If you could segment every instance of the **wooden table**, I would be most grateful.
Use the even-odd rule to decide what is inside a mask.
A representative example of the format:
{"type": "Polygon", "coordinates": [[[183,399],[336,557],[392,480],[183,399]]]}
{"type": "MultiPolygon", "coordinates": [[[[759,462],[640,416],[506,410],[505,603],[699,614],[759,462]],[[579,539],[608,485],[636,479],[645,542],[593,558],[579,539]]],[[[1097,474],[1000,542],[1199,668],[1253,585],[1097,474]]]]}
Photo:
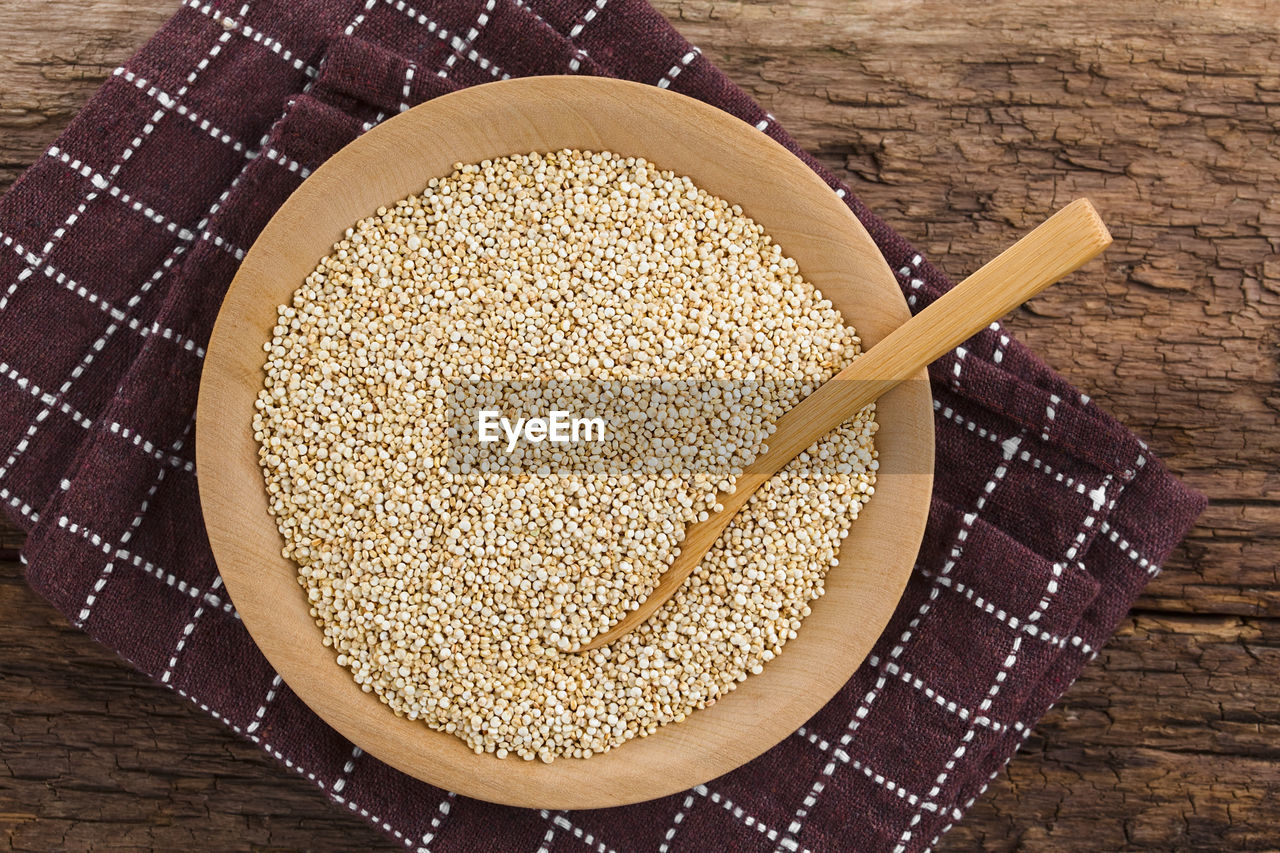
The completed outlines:
{"type": "MultiPolygon", "coordinates": [[[[1280,536],[1280,400],[1276,364],[1280,287],[1280,4],[1246,0],[1223,6],[1134,0],[1095,4],[988,2],[959,12],[948,2],[658,0],[658,8],[890,222],[956,277],[973,270],[1053,208],[1081,194],[1094,199],[1117,236],[1107,260],[1036,300],[1009,324],[1054,365],[1146,439],[1188,482],[1211,495],[1211,507],[1107,647],[1039,727],[1016,759],[941,846],[945,849],[1260,849],[1280,844],[1280,607],[1276,557],[1280,536]]],[[[108,847],[399,850],[216,722],[145,679],[76,631],[25,586],[13,556],[22,538],[9,527],[0,534],[0,826],[13,849],[108,847]]],[[[102,80],[159,26],[176,4],[123,0],[0,1],[0,189],[41,153],[102,80]]]]}

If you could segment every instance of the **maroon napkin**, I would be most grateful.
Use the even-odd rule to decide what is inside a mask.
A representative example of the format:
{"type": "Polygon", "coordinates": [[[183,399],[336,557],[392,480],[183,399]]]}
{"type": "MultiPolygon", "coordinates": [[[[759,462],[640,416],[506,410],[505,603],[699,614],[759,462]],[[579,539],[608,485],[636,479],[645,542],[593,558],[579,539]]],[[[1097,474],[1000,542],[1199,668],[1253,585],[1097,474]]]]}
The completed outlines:
{"type": "Polygon", "coordinates": [[[301,704],[259,655],[223,590],[203,531],[194,476],[192,422],[205,342],[236,265],[272,213],[314,168],[365,129],[409,106],[454,89],[510,76],[575,73],[625,77],[693,95],[732,113],[789,147],[842,195],[876,240],[915,310],[951,285],[946,277],[870,212],[642,0],[396,0],[187,0],[182,10],[97,95],[0,203],[0,500],[30,535],[25,554],[31,584],[84,630],[320,787],[332,799],[414,850],[921,850],[955,823],[1101,645],[1203,507],[1203,499],[1178,483],[1138,440],[995,325],[932,366],[937,436],[937,476],[928,532],[904,600],[873,653],[842,692],[798,732],[747,766],[685,793],[631,807],[566,814],[521,810],[467,800],[406,777],[352,747],[301,704]]]}

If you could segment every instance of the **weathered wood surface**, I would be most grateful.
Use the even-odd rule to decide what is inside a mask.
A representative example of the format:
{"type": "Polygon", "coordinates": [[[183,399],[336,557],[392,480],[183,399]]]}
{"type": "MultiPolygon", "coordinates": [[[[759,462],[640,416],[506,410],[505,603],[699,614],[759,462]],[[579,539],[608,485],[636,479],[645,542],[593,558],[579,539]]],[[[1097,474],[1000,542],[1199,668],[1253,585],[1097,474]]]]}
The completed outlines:
{"type": "MultiPolygon", "coordinates": [[[[1130,0],[1101,4],[990,2],[956,10],[950,3],[744,2],[658,0],[658,7],[895,226],[957,277],[973,270],[1052,209],[1081,194],[1096,201],[1117,238],[1105,261],[1042,296],[1009,323],[1021,337],[1141,435],[1214,503],[1109,646],[1042,723],[1025,748],[941,846],[948,850],[1273,849],[1280,845],[1280,491],[1276,329],[1280,308],[1280,4],[1245,0],[1227,5],[1130,0]]],[[[24,586],[16,562],[0,563],[0,813],[4,842],[17,849],[114,847],[398,850],[216,723],[150,683],[78,633],[24,586]]],[[[126,0],[0,1],[0,188],[44,149],[102,79],[160,24],[175,5],[126,0]]],[[[5,529],[0,550],[21,540],[5,529]]]]}

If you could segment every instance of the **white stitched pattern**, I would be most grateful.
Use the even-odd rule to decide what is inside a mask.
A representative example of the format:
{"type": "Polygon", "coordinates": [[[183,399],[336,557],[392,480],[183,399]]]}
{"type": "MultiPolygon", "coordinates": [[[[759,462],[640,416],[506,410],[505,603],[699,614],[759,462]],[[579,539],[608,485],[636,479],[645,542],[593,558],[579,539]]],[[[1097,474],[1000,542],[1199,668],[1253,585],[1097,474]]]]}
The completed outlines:
{"type": "Polygon", "coordinates": [[[1048,442],[1050,438],[1050,430],[1056,418],[1056,408],[1061,402],[1060,398],[1055,394],[1050,394],[1049,401],[1046,405],[1045,421],[1041,435],[1041,441],[1048,442]]]}
{"type": "MultiPolygon", "coordinates": [[[[821,752],[831,752],[834,759],[823,772],[829,777],[833,774],[836,761],[849,765],[875,783],[914,807],[921,801],[921,797],[908,791],[902,784],[890,779],[868,767],[857,759],[853,759],[843,748],[831,749],[830,743],[801,727],[796,733],[818,747],[821,752]]],[[[817,793],[811,792],[804,802],[803,808],[807,809],[816,804],[817,793]]],[[[793,822],[791,826],[798,830],[799,824],[793,822]]]]}
{"type": "MultiPolygon", "coordinates": [[[[108,543],[104,543],[102,537],[92,530],[71,521],[64,515],[61,520],[60,527],[78,534],[86,541],[108,553],[116,562],[115,573],[120,574],[123,566],[130,563],[143,568],[162,582],[191,597],[199,598],[206,618],[209,610],[215,607],[222,609],[235,616],[229,602],[224,602],[218,595],[214,595],[212,591],[205,593],[177,579],[173,575],[130,553],[126,547],[113,547],[108,543]]],[[[178,694],[191,701],[205,711],[226,724],[231,728],[256,743],[287,767],[320,784],[314,773],[309,772],[270,744],[262,742],[258,735],[261,731],[252,727],[252,723],[261,719],[261,714],[256,714],[247,731],[228,720],[220,713],[183,690],[175,690],[178,694]]],[[[113,316],[114,321],[118,323],[122,329],[128,324],[136,329],[146,329],[145,334],[158,334],[181,343],[182,339],[175,331],[166,329],[156,324],[152,325],[131,323],[113,316]]],[[[348,808],[369,818],[403,841],[403,833],[390,827],[389,823],[381,820],[378,816],[369,814],[367,810],[358,808],[348,801],[348,808]]],[[[190,639],[197,628],[193,624],[189,631],[185,627],[179,642],[188,654],[194,641],[190,639]]],[[[264,713],[266,705],[271,701],[281,684],[277,678],[272,681],[272,690],[268,692],[268,699],[263,703],[264,713]]],[[[158,453],[165,453],[162,449],[156,448],[140,438],[135,442],[140,448],[158,453]]],[[[178,661],[171,659],[168,670],[169,682],[168,686],[173,687],[172,681],[176,680],[173,667],[178,661]]],[[[21,384],[39,398],[43,392],[33,388],[27,380],[23,379],[21,384]]],[[[96,181],[94,176],[88,176],[90,181],[99,190],[103,192],[104,188],[97,186],[103,182],[100,175],[96,181]]],[[[91,423],[76,411],[74,419],[86,426],[91,423]]],[[[224,15],[221,23],[224,28],[235,23],[228,17],[224,15]]],[[[223,195],[216,204],[210,215],[227,199],[229,193],[223,195]]],[[[120,427],[121,432],[130,440],[135,434],[129,433],[126,427],[120,427]]],[[[220,593],[220,580],[215,582],[212,589],[220,593]]],[[[46,275],[56,278],[58,273],[46,271],[46,275]]],[[[245,33],[250,38],[254,38],[254,33],[250,30],[245,33]]],[[[25,250],[19,252],[20,257],[25,255],[25,250]]],[[[6,244],[12,245],[12,241],[7,239],[6,244]]],[[[101,299],[96,299],[95,304],[101,303],[101,299]]],[[[157,97],[158,102],[163,103],[163,99],[157,97]]],[[[278,48],[272,52],[282,53],[278,48]]],[[[212,235],[204,235],[212,240],[212,235]]],[[[122,541],[127,541],[127,537],[122,537],[122,541]]],[[[347,788],[352,787],[348,780],[347,788]]],[[[105,310],[110,310],[112,306],[108,306],[105,310]]],[[[160,228],[166,228],[161,223],[160,228]]]]}
{"type": "MultiPolygon", "coordinates": [[[[297,70],[301,71],[309,78],[316,78],[320,72],[287,49],[277,40],[238,21],[234,18],[225,15],[207,3],[202,3],[197,0],[184,0],[183,5],[194,10],[220,24],[229,36],[234,30],[279,56],[297,70]]],[[[248,10],[243,8],[237,17],[242,19],[248,10]]]]}
{"type": "Polygon", "coordinates": [[[372,813],[366,808],[361,807],[349,796],[341,793],[346,787],[357,760],[364,754],[359,747],[353,747],[350,757],[344,765],[340,776],[330,787],[327,792],[332,800],[338,804],[347,806],[350,811],[380,826],[384,831],[392,833],[408,847],[412,844],[400,831],[393,828],[390,823],[381,819],[372,813]]]}
{"type": "Polygon", "coordinates": [[[78,425],[86,429],[91,428],[93,421],[64,401],[59,402],[55,396],[44,391],[37,385],[5,362],[0,362],[0,374],[13,381],[18,387],[40,400],[49,409],[56,405],[59,410],[66,414],[78,425]]]}
{"type": "MultiPolygon", "coordinates": [[[[1027,450],[1021,450],[1018,457],[1021,461],[1029,463],[1038,471],[1082,495],[1089,491],[1086,484],[1055,469],[1027,450]]],[[[975,422],[957,413],[953,408],[943,406],[940,400],[934,399],[933,408],[945,418],[953,421],[982,438],[995,442],[1001,441],[997,435],[981,427],[975,422]]]]}
{"type": "MultiPolygon", "coordinates": [[[[119,326],[119,322],[112,322],[87,350],[58,391],[59,407],[65,414],[70,409],[64,398],[75,381],[80,378],[107,344],[119,326]]],[[[18,456],[25,451],[27,445],[34,436],[40,424],[53,409],[54,402],[46,402],[46,407],[35,418],[28,428],[23,440],[16,447],[0,470],[0,479],[11,469],[18,456]]],[[[126,303],[126,309],[132,310],[143,297],[171,266],[185,248],[180,245],[175,247],[165,261],[126,303]]],[[[152,323],[153,330],[160,328],[157,323],[152,323]]]]}
{"type": "MultiPolygon", "coordinates": [[[[156,459],[172,467],[177,468],[189,473],[195,471],[195,465],[193,461],[185,459],[172,453],[167,453],[157,447],[151,442],[144,439],[136,432],[113,421],[107,428],[113,433],[128,441],[156,459]]],[[[174,449],[180,449],[183,442],[179,441],[174,449]]]]}
{"type": "Polygon", "coordinates": [[[421,845],[418,849],[419,853],[430,853],[427,846],[434,839],[444,818],[449,815],[453,801],[456,797],[455,793],[449,791],[439,804],[433,817],[429,829],[423,836],[421,840],[421,845]]]}
{"type": "MultiPolygon", "coordinates": [[[[584,832],[584,830],[569,821],[565,813],[562,812],[551,818],[553,824],[562,829],[567,830],[589,847],[594,847],[597,853],[617,853],[613,849],[603,842],[596,840],[592,834],[584,832]]],[[[548,818],[548,814],[545,810],[541,812],[544,818],[548,818]]]]}
{"type": "Polygon", "coordinates": [[[399,112],[407,111],[410,107],[409,101],[410,97],[412,80],[416,71],[416,65],[410,61],[406,68],[401,96],[401,102],[399,106],[399,112]]]}
{"type": "Polygon", "coordinates": [[[778,840],[779,832],[767,826],[764,822],[749,814],[742,808],[736,805],[729,799],[718,792],[709,791],[705,785],[699,785],[694,788],[694,792],[709,799],[723,808],[744,825],[761,833],[771,842],[778,840]]]}
{"type": "MultiPolygon", "coordinates": [[[[207,134],[249,159],[259,156],[259,152],[248,148],[242,143],[183,104],[176,104],[173,111],[186,118],[207,134]]],[[[117,68],[112,74],[121,77],[151,97],[159,99],[170,97],[145,78],[139,76],[124,68],[117,68]]],[[[277,154],[276,159],[292,170],[308,176],[310,171],[290,159],[277,154]]],[[[244,251],[227,244],[226,248],[240,259],[244,257],[244,251]]]]}
{"type": "Polygon", "coordinates": [[[1010,337],[1004,333],[1001,325],[998,321],[990,324],[989,329],[998,334],[998,343],[994,350],[992,358],[993,363],[997,365],[1002,363],[1006,349],[1011,341],[1010,337]]]}
{"type": "MultiPolygon", "coordinates": [[[[894,853],[905,853],[907,843],[912,838],[915,827],[921,822],[925,810],[937,811],[938,805],[935,799],[941,792],[943,786],[958,762],[966,753],[976,731],[973,723],[971,723],[951,756],[944,765],[928,795],[928,798],[913,815],[894,849],[894,853]]],[[[980,712],[988,710],[1017,661],[1022,639],[1020,635],[1013,639],[1011,650],[1004,660],[979,707],[980,712]]]]}
{"type": "MultiPolygon", "coordinates": [[[[981,714],[975,714],[968,708],[946,698],[927,685],[923,680],[909,671],[901,668],[895,663],[891,662],[886,665],[886,670],[889,674],[897,675],[899,679],[944,709],[966,721],[972,721],[976,724],[997,732],[1002,731],[1006,726],[981,714]]],[[[871,654],[867,659],[870,666],[875,667],[879,665],[879,657],[871,654]]],[[[951,578],[943,579],[949,583],[951,578]]]]}
{"type": "MultiPolygon", "coordinates": [[[[1071,544],[1068,548],[1063,560],[1055,561],[1052,566],[1052,576],[1035,611],[1028,616],[1028,622],[1036,622],[1047,609],[1052,599],[1058,591],[1060,579],[1067,563],[1076,560],[1097,519],[1094,514],[1086,514],[1071,544]]],[[[1106,494],[1113,481],[1113,475],[1108,474],[1103,483],[1089,493],[1095,513],[1101,510],[1106,499],[1106,494]]],[[[1114,506],[1115,496],[1113,496],[1110,506],[1114,506]]]]}
{"type": "Polygon", "coordinates": [[[262,703],[256,711],[252,719],[246,727],[246,732],[251,733],[257,730],[260,726],[269,705],[273,702],[277,695],[282,684],[282,679],[277,673],[273,677],[266,695],[262,703]]]}
{"type": "MultiPolygon", "coordinates": [[[[169,470],[165,467],[161,467],[141,503],[139,508],[130,524],[121,535],[117,544],[117,548],[124,548],[141,525],[159,488],[169,470]]],[[[94,586],[88,594],[76,619],[77,626],[82,628],[89,617],[98,597],[107,584],[115,566],[114,555],[106,564],[94,586]]],[[[189,422],[173,446],[175,450],[181,449],[193,426],[193,422],[189,422]]],[[[71,486],[69,481],[64,481],[67,487],[71,486]]]]}
{"type": "Polygon", "coordinates": [[[1047,476],[1051,476],[1057,481],[1081,494],[1086,494],[1087,486],[1082,482],[1059,471],[1055,473],[1055,469],[1033,455],[1028,451],[1023,451],[1020,457],[1022,461],[1031,463],[1034,469],[1042,470],[1047,476]]]}
{"type": "Polygon", "coordinates": [[[508,0],[512,5],[521,9],[527,14],[534,18],[538,22],[550,30],[555,29],[543,18],[524,0],[508,0]]]}
{"type": "MultiPolygon", "coordinates": [[[[193,633],[196,626],[204,612],[207,602],[202,600],[185,626],[180,636],[174,651],[171,656],[167,666],[163,672],[160,679],[162,683],[169,684],[178,660],[188,641],[193,633]]],[[[218,588],[221,584],[221,577],[216,577],[210,591],[218,588]]]]}
{"type": "MultiPolygon", "coordinates": [[[[1076,559],[1097,517],[1086,513],[1062,559],[1053,563],[1053,572],[1035,612],[1028,616],[1025,624],[1029,625],[1037,620],[1047,609],[1058,591],[1061,574],[1067,563],[1076,559]]],[[[1013,639],[1011,651],[1003,663],[978,710],[987,711],[1016,662],[1022,639],[1020,634],[1013,639]]],[[[1095,514],[1105,510],[1108,514],[1114,507],[1123,489],[1123,485],[1112,493],[1108,502],[1107,491],[1113,481],[1113,475],[1109,474],[1101,485],[1089,493],[1095,514]]],[[[956,763],[964,754],[974,733],[972,723],[938,778],[929,795],[931,801],[941,793],[942,787],[956,763]]],[[[917,811],[901,835],[894,853],[902,853],[923,813],[917,811]]],[[[1072,637],[1072,645],[1087,655],[1096,656],[1097,652],[1080,638],[1072,637]]],[[[1141,468],[1145,463],[1145,457],[1138,455],[1134,468],[1141,468]]],[[[1022,726],[1024,741],[1030,727],[1022,726]]],[[[1059,402],[1057,396],[1051,396],[1052,406],[1059,402]]],[[[1006,455],[1011,457],[1012,451],[1006,446],[1006,455]]],[[[943,826],[938,837],[948,828],[943,826]]],[[[1011,450],[1016,451],[1016,444],[1011,450]]]]}
{"type": "Polygon", "coordinates": [[[575,39],[580,36],[583,31],[588,24],[597,17],[600,12],[603,11],[609,0],[595,0],[593,6],[587,10],[580,21],[573,25],[569,32],[569,39],[575,39]]]}
{"type": "MultiPolygon", "coordinates": [[[[179,695],[253,743],[278,760],[287,768],[299,774],[315,784],[327,793],[337,802],[347,804],[352,811],[358,811],[364,817],[378,824],[411,848],[415,842],[406,838],[401,831],[393,828],[376,815],[372,814],[366,809],[360,809],[353,803],[338,795],[332,794],[329,789],[314,772],[310,771],[255,734],[240,727],[218,711],[191,694],[171,685],[167,685],[179,695]]],[[[142,668],[135,663],[129,661],[137,670],[142,668]]],[[[419,848],[420,853],[429,853],[423,848],[419,848]]]]}
{"type": "Polygon", "coordinates": [[[909,283],[910,292],[907,296],[908,306],[913,309],[917,306],[919,288],[924,284],[923,279],[916,274],[923,259],[919,253],[913,255],[908,265],[900,268],[897,272],[898,276],[909,283]]]}
{"type": "MultiPolygon", "coordinates": [[[[1007,474],[1009,464],[1020,444],[1023,436],[1015,436],[1002,442],[1002,458],[975,503],[975,510],[964,514],[950,552],[940,574],[946,576],[960,559],[973,526],[988,499],[1007,474]]],[[[825,780],[834,773],[836,757],[823,770],[810,792],[796,812],[779,846],[794,850],[798,846],[795,839],[812,807],[825,788],[825,780]]],[[[874,686],[862,699],[840,739],[839,751],[845,753],[862,721],[869,713],[871,705],[881,693],[889,678],[886,667],[882,665],[874,686]]],[[[940,594],[940,584],[935,580],[929,591],[928,596],[890,651],[889,662],[896,661],[901,655],[940,594]]]]}
{"type": "Polygon", "coordinates": [[[672,822],[670,826],[665,833],[663,839],[658,848],[658,853],[668,853],[670,848],[670,844],[685,817],[695,800],[695,795],[691,793],[686,797],[681,806],[674,815],[672,822]]]}
{"type": "Polygon", "coordinates": [[[1153,577],[1159,573],[1160,567],[1141,555],[1137,549],[1131,546],[1130,542],[1122,537],[1119,531],[1111,527],[1106,521],[1099,526],[1099,531],[1108,537],[1109,541],[1113,543],[1131,560],[1153,577]]]}
{"type": "MultiPolygon", "coordinates": [[[[160,333],[164,337],[178,342],[184,350],[195,353],[199,358],[203,358],[205,351],[173,330],[161,327],[154,323],[146,324],[136,318],[131,317],[51,265],[44,263],[39,271],[63,287],[111,316],[114,320],[123,322],[142,337],[160,333]]],[[[6,234],[0,233],[0,242],[13,249],[25,260],[36,258],[35,254],[22,252],[22,247],[6,234]]]]}
{"type": "Polygon", "coordinates": [[[1004,623],[1013,630],[1021,631],[1032,637],[1060,648],[1070,645],[1086,654],[1091,653],[1094,649],[1079,636],[1060,637],[1042,629],[1029,620],[1023,620],[1006,612],[985,599],[963,583],[952,578],[943,578],[927,570],[920,570],[921,575],[927,578],[936,579],[942,586],[952,589],[989,615],[1004,623]]]}
{"type": "MultiPolygon", "coordinates": [[[[82,526],[72,522],[65,516],[59,519],[59,526],[81,535],[94,545],[101,548],[111,559],[86,601],[77,620],[82,624],[88,617],[96,599],[114,570],[117,561],[125,561],[141,569],[194,598],[202,594],[198,588],[189,585],[127,550],[125,546],[137,527],[164,475],[163,468],[140,512],[114,549],[104,543],[102,537],[82,526]]],[[[108,427],[109,431],[167,465],[189,473],[195,470],[194,462],[176,455],[194,423],[192,419],[168,453],[135,431],[117,422],[112,422],[108,427]]],[[[184,248],[179,244],[153,275],[130,299],[126,306],[133,308],[145,293],[173,264],[184,248]]],[[[208,605],[220,608],[234,617],[239,618],[232,605],[211,592],[204,594],[202,606],[196,610],[196,618],[203,613],[203,606],[208,605]]],[[[153,322],[150,327],[145,327],[144,334],[155,334],[182,343],[182,336],[153,322]]],[[[113,327],[109,327],[107,332],[95,343],[79,366],[83,368],[95,353],[103,348],[113,327]]],[[[202,229],[230,192],[230,187],[219,199],[197,227],[202,229]]],[[[92,423],[78,413],[68,409],[73,419],[87,428],[92,423]]],[[[184,350],[195,351],[203,357],[203,349],[196,348],[188,341],[183,346],[184,350]]],[[[20,386],[29,387],[25,378],[18,377],[20,386]]],[[[222,580],[217,578],[212,589],[219,588],[222,580]]],[[[170,671],[177,658],[176,652],[170,665],[170,671]]],[[[123,312],[119,312],[118,320],[125,318],[123,312]]],[[[22,246],[15,246],[16,250],[22,252],[22,246]]],[[[137,329],[137,320],[130,323],[137,329]]],[[[64,481],[64,490],[71,484],[64,481]]],[[[243,176],[243,168],[236,180],[243,176]]],[[[193,631],[196,619],[190,625],[193,631]]],[[[184,646],[180,640],[179,651],[184,646]]],[[[40,396],[39,389],[33,389],[40,396]]]]}
{"type": "Polygon", "coordinates": [[[551,819],[550,813],[545,810],[539,812],[544,819],[548,820],[549,826],[538,849],[537,853],[549,853],[551,843],[555,837],[556,827],[554,823],[551,819]]]}
{"type": "Polygon", "coordinates": [[[680,61],[671,67],[661,79],[657,83],[658,88],[669,88],[671,84],[682,71],[689,66],[694,59],[701,54],[700,48],[694,47],[681,57],[680,61]]]}
{"type": "MultiPolygon", "coordinates": [[[[89,180],[94,189],[85,194],[76,209],[46,242],[39,256],[25,251],[6,235],[0,234],[5,244],[14,249],[27,265],[0,300],[0,311],[5,307],[19,285],[37,269],[84,298],[95,296],[85,288],[79,286],[48,263],[55,246],[102,191],[118,198],[171,232],[190,236],[190,232],[161,217],[153,209],[131,199],[114,183],[121,169],[153,131],[156,125],[195,82],[198,76],[220,52],[231,36],[223,32],[188,75],[184,84],[173,97],[165,96],[159,109],[155,111],[115,161],[107,174],[103,175],[77,162],[76,170],[89,180]]],[[[66,394],[114,334],[123,320],[144,337],[148,334],[136,319],[126,318],[125,313],[112,308],[111,314],[113,321],[81,359],[59,391],[59,398],[66,394]]],[[[55,403],[45,403],[45,407],[30,424],[0,472],[0,477],[7,473],[30,444],[41,424],[54,407],[55,403]]],[[[55,146],[49,152],[68,165],[72,161],[55,146]]],[[[247,3],[241,7],[241,15],[246,14],[249,7],[247,3]]],[[[130,308],[142,297],[138,293],[130,308]]],[[[64,411],[66,404],[64,399],[60,404],[64,411]]],[[[103,301],[99,307],[109,307],[103,301]]]]}
{"type": "MultiPolygon", "coordinates": [[[[144,216],[170,233],[176,234],[180,239],[188,241],[194,239],[194,234],[149,206],[133,198],[113,183],[107,190],[108,194],[118,199],[128,207],[144,216]]],[[[106,187],[106,178],[81,161],[72,157],[55,146],[49,149],[49,154],[82,176],[91,180],[96,186],[100,183],[106,187]]]]}
{"type": "Polygon", "coordinates": [[[221,586],[221,578],[216,578],[209,591],[204,593],[199,589],[121,546],[116,547],[104,541],[103,537],[84,525],[72,521],[64,515],[58,518],[58,526],[80,536],[107,555],[116,560],[125,561],[151,575],[170,587],[175,589],[193,599],[200,598],[207,604],[219,608],[239,619],[231,603],[214,594],[212,590],[221,586]]]}
{"type": "MultiPolygon", "coordinates": [[[[99,192],[104,191],[117,195],[119,191],[113,183],[125,164],[151,134],[159,122],[175,105],[177,100],[186,94],[197,78],[220,52],[230,38],[230,33],[222,33],[202,58],[186,77],[184,85],[179,88],[175,96],[166,96],[160,102],[160,108],[151,114],[140,130],[116,159],[106,175],[94,173],[89,178],[94,189],[86,194],[77,208],[53,234],[43,247],[40,259],[31,265],[37,267],[45,263],[51,255],[54,246],[86,210],[89,204],[98,197],[99,192]]],[[[248,3],[241,8],[241,15],[248,11],[248,3]]]]}
{"type": "MultiPolygon", "coordinates": [[[[805,726],[801,726],[796,730],[795,735],[805,738],[811,743],[817,746],[821,751],[825,752],[829,750],[830,746],[829,742],[821,738],[817,733],[808,731],[805,726]]],[[[872,664],[873,669],[877,664],[872,664]]]]}
{"type": "Polygon", "coordinates": [[[366,3],[361,12],[357,14],[344,30],[344,35],[350,38],[364,21],[369,13],[377,4],[379,0],[366,0],[366,3]]]}
{"type": "Polygon", "coordinates": [[[964,360],[968,353],[967,349],[962,346],[955,347],[956,360],[953,366],[951,381],[952,389],[958,393],[961,391],[961,387],[960,380],[962,372],[962,367],[964,360]]]}
{"type": "MultiPolygon", "coordinates": [[[[40,516],[29,503],[25,502],[5,488],[0,488],[0,499],[4,500],[33,524],[38,523],[40,516]]],[[[20,561],[25,565],[25,557],[20,553],[19,556],[20,561]]]]}
{"type": "MultiPolygon", "coordinates": [[[[46,419],[58,401],[51,395],[42,392],[32,383],[27,383],[32,393],[45,404],[45,408],[40,411],[29,425],[22,438],[17,443],[4,464],[0,468],[0,477],[4,476],[12,467],[21,455],[26,451],[39,428],[40,424],[46,419]]],[[[11,378],[25,382],[25,377],[20,377],[14,369],[5,373],[11,378]]],[[[75,411],[65,401],[60,404],[65,412],[75,411]]],[[[86,420],[82,425],[86,427],[90,424],[86,420]]],[[[11,501],[11,505],[18,506],[15,502],[11,501]]],[[[24,510],[23,515],[29,514],[24,510]]]]}
{"type": "MultiPolygon", "coordinates": [[[[403,0],[384,0],[384,1],[422,26],[431,34],[452,47],[455,53],[464,56],[478,67],[496,78],[509,79],[509,75],[502,72],[499,67],[470,47],[464,40],[452,35],[433,20],[410,5],[403,0]]],[[[375,4],[375,0],[371,0],[366,8],[371,9],[375,4]]],[[[447,71],[436,72],[441,77],[447,76],[447,71]]]]}
{"type": "Polygon", "coordinates": [[[933,406],[935,412],[939,412],[945,419],[951,420],[984,439],[997,443],[1001,440],[997,435],[980,426],[975,422],[960,415],[950,407],[944,407],[940,400],[934,399],[933,406]]]}
{"type": "Polygon", "coordinates": [[[362,750],[356,745],[352,750],[349,758],[344,765],[341,774],[334,782],[331,788],[332,794],[338,794],[344,789],[350,776],[354,770],[357,761],[363,754],[362,750]]]}
{"type": "MultiPolygon", "coordinates": [[[[475,23],[461,41],[461,47],[457,47],[445,60],[445,68],[440,70],[437,75],[442,78],[447,77],[449,72],[455,65],[458,58],[464,51],[469,50],[483,29],[488,23],[496,5],[496,0],[487,0],[485,7],[479,14],[475,23]]],[[[474,56],[471,61],[475,61],[474,56]]]]}

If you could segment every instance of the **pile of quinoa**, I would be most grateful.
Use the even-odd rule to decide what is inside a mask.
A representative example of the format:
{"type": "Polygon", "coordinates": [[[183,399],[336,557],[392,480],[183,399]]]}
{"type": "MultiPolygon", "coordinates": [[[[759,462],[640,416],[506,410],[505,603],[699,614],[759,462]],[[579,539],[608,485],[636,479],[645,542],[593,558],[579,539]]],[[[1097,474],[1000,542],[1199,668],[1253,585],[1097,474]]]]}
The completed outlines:
{"type": "Polygon", "coordinates": [[[326,642],[359,684],[401,715],[457,736],[475,751],[549,761],[559,756],[590,757],[709,705],[770,662],[797,632],[859,510],[875,491],[874,406],[832,432],[761,488],[676,595],[647,622],[609,647],[582,654],[575,650],[643,601],[678,550],[685,525],[715,509],[715,499],[763,448],[777,418],[860,353],[855,332],[743,210],[640,158],[567,150],[455,166],[453,174],[355,224],[283,307],[271,335],[254,424],[271,509],[326,642]],[[676,438],[656,471],[627,465],[637,448],[618,438],[595,450],[618,463],[604,468],[484,469],[456,464],[457,412],[468,410],[468,383],[553,379],[628,382],[706,379],[740,391],[718,417],[648,401],[636,421],[676,438]]]}

